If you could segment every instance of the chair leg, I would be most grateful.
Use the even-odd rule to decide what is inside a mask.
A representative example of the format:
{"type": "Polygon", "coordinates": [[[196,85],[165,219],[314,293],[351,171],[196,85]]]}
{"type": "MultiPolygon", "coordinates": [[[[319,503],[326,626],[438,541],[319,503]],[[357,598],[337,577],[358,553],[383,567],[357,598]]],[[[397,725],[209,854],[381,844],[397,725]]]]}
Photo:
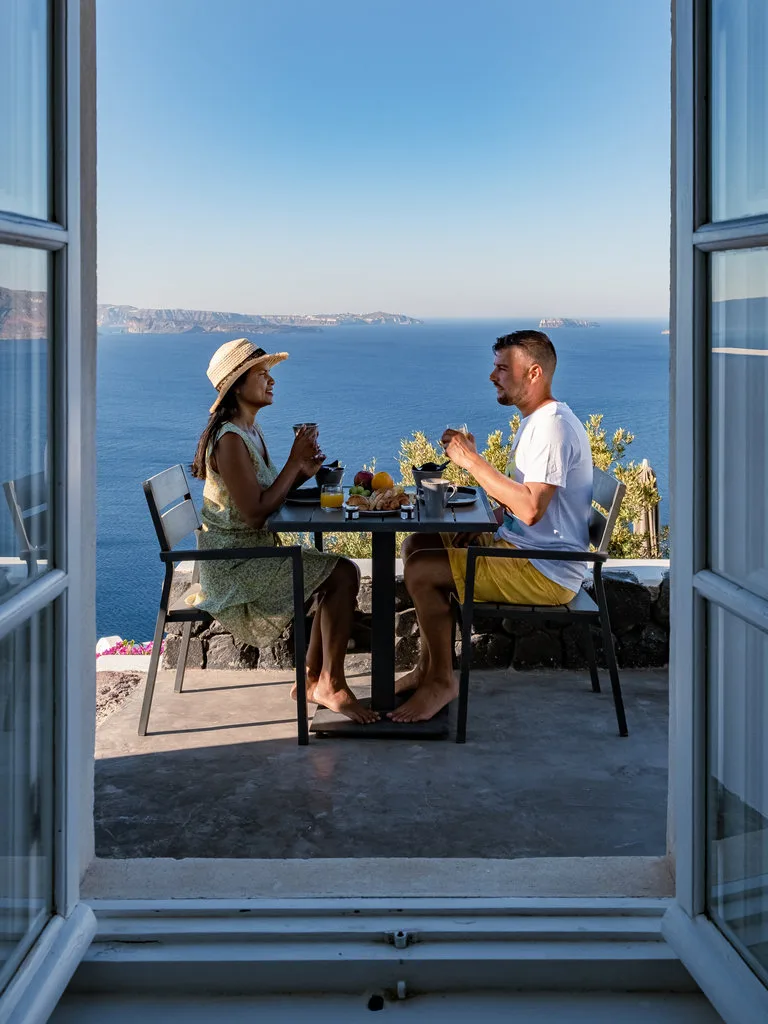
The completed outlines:
{"type": "Polygon", "coordinates": [[[596,589],[602,630],[603,640],[609,672],[617,721],[620,737],[628,737],[628,732],[618,670],[604,590],[601,583],[596,589]]]}
{"type": "Polygon", "coordinates": [[[182,632],[177,665],[174,689],[175,693],[181,693],[182,689],[187,659],[193,621],[189,621],[184,623],[182,632]]]}
{"type": "Polygon", "coordinates": [[[464,614],[462,622],[462,648],[460,665],[459,696],[457,714],[457,724],[456,743],[466,743],[470,668],[472,648],[471,642],[472,620],[471,615],[464,614]]]}
{"type": "Polygon", "coordinates": [[[294,654],[296,669],[296,675],[297,733],[298,745],[304,746],[309,744],[309,733],[306,682],[306,624],[303,585],[303,568],[299,558],[298,566],[294,560],[293,569],[294,613],[294,654]]]}
{"type": "Polygon", "coordinates": [[[156,677],[161,653],[162,642],[166,618],[165,609],[161,608],[157,618],[152,650],[141,711],[138,732],[139,736],[146,736],[148,724],[156,677]]]}
{"type": "Polygon", "coordinates": [[[298,745],[309,745],[309,733],[307,703],[305,665],[306,654],[302,643],[301,647],[295,642],[296,679],[297,691],[296,695],[297,707],[297,723],[298,745]]]}
{"type": "Polygon", "coordinates": [[[597,665],[596,655],[591,628],[588,620],[584,628],[584,638],[592,685],[592,692],[597,693],[601,693],[601,688],[597,665]]]}
{"type": "Polygon", "coordinates": [[[456,651],[456,644],[460,634],[460,607],[453,601],[451,601],[451,610],[453,626],[452,633],[452,650],[451,654],[452,662],[452,668],[456,671],[459,667],[459,660],[456,651]]]}

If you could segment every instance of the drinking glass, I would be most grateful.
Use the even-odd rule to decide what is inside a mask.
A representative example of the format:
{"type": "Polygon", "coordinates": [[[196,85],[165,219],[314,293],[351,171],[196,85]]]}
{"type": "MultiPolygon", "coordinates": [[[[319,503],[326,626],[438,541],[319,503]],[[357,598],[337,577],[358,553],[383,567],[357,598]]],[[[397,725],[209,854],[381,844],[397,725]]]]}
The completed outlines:
{"type": "Polygon", "coordinates": [[[301,428],[306,427],[314,428],[314,431],[317,436],[318,430],[318,424],[316,423],[306,422],[308,423],[298,423],[293,425],[293,430],[295,437],[301,428]]]}
{"type": "Polygon", "coordinates": [[[459,423],[451,422],[446,425],[446,430],[452,430],[465,435],[469,433],[467,423],[459,423]]]}
{"type": "Polygon", "coordinates": [[[325,511],[331,511],[342,508],[344,499],[342,485],[331,485],[327,484],[322,486],[320,496],[320,507],[325,511]]]}

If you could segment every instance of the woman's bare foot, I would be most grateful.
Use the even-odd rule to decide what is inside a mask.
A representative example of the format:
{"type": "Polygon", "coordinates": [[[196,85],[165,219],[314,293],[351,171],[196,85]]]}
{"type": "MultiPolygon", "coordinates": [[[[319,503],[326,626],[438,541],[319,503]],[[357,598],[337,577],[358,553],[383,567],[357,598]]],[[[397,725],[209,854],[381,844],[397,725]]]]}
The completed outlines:
{"type": "MultiPolygon", "coordinates": [[[[313,703],[343,715],[360,724],[369,724],[379,720],[379,714],[361,704],[349,688],[346,681],[338,682],[323,681],[307,676],[307,699],[309,703],[313,703]]],[[[291,690],[291,696],[295,701],[297,697],[297,688],[295,683],[291,690]]]]}
{"type": "Polygon", "coordinates": [[[444,680],[438,680],[431,678],[423,680],[412,697],[388,716],[392,721],[401,723],[416,722],[429,720],[443,708],[458,696],[459,688],[455,678],[451,677],[444,680]]]}
{"type": "MultiPolygon", "coordinates": [[[[308,703],[318,704],[318,703],[313,697],[314,690],[319,681],[319,673],[314,673],[306,666],[305,674],[307,697],[308,703]]],[[[297,684],[295,683],[291,686],[290,697],[295,701],[297,698],[297,684]]]]}

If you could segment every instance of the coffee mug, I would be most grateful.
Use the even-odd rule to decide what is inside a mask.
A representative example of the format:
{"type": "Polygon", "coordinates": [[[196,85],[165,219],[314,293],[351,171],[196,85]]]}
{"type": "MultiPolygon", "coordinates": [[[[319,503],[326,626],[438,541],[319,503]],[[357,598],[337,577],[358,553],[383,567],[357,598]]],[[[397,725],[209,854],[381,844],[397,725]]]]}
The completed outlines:
{"type": "Polygon", "coordinates": [[[431,518],[441,517],[449,500],[457,492],[457,486],[449,481],[440,478],[423,480],[421,484],[426,515],[431,518]]]}

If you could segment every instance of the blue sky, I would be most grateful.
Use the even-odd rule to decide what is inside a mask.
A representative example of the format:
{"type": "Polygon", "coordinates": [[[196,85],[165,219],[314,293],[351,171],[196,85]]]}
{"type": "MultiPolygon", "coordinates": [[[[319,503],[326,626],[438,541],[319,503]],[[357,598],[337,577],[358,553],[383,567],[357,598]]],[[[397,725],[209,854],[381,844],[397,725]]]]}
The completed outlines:
{"type": "Polygon", "coordinates": [[[98,0],[99,138],[99,299],[103,302],[271,313],[387,310],[425,316],[667,316],[669,266],[669,0],[161,0],[98,0]]]}

